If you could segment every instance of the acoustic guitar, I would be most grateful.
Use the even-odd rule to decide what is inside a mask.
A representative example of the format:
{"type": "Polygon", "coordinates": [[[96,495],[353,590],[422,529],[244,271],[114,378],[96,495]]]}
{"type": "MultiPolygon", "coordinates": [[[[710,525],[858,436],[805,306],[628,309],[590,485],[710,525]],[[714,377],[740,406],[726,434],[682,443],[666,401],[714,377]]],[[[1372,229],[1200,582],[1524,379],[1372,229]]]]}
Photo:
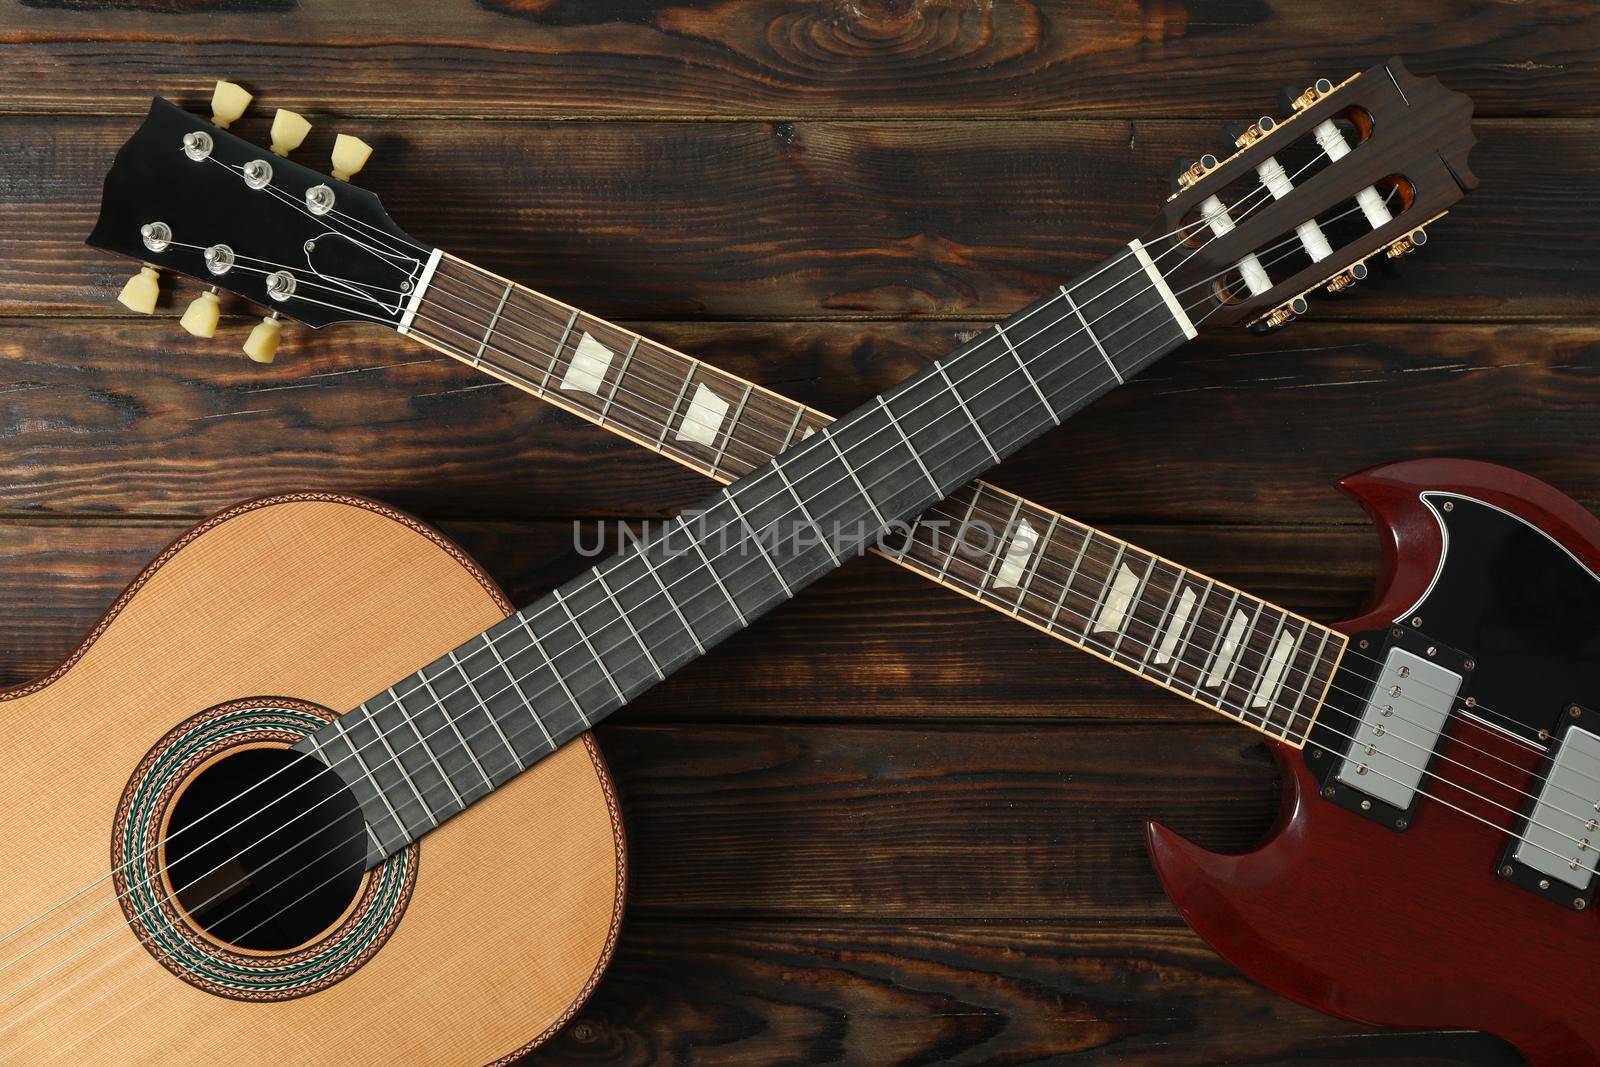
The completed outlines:
{"type": "MultiPolygon", "coordinates": [[[[596,721],[865,548],[898,530],[900,556],[923,524],[906,522],[1194,334],[1199,323],[1287,319],[1307,293],[1416,235],[1470,186],[1468,102],[1391,65],[1340,86],[1314,85],[1292,123],[1319,147],[1302,169],[1282,166],[1261,130],[1229,161],[1201,160],[1155,230],[942,361],[837,422],[789,427],[783,446],[687,517],[514,613],[464,554],[421,524],[375,503],[322,493],[244,503],[188,533],[146,569],[65,665],[6,696],[28,724],[26,752],[5,757],[5,787],[37,817],[8,831],[12,861],[0,880],[0,1054],[8,1062],[501,1062],[552,1034],[591,990],[614,944],[625,872],[616,804],[588,731],[596,721]]],[[[533,321],[509,284],[480,304],[484,275],[407,238],[360,189],[257,149],[160,101],[113,166],[93,243],[206,278],[312,323],[377,320],[440,345],[447,316],[477,323],[478,348],[461,354],[483,365],[533,321]]],[[[1087,634],[1112,637],[1111,653],[1298,749],[1333,718],[1335,677],[1361,667],[1344,636],[1123,546],[1112,559],[1086,530],[1069,574],[1056,574],[1052,623],[1081,616],[1087,634]]],[[[540,386],[616,400],[630,361],[578,326],[574,310],[540,386]]],[[[735,417],[695,369],[676,389],[673,438],[717,451],[724,427],[772,417],[768,394],[747,393],[735,417]]],[[[1017,604],[1047,595],[1042,551],[1018,591],[1017,604]]],[[[124,291],[130,306],[154,296],[153,266],[124,291]]],[[[209,300],[189,319],[203,333],[209,300]]]]}

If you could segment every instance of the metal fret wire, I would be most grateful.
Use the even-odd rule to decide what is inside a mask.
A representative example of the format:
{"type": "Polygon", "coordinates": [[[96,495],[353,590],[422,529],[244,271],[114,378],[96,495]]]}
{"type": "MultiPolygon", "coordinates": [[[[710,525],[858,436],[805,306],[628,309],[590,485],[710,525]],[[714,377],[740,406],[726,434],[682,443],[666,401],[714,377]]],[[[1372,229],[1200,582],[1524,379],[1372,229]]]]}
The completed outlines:
{"type": "MultiPolygon", "coordinates": [[[[1474,710],[1480,712],[1485,715],[1499,718],[1508,722],[1512,721],[1505,716],[1484,705],[1478,705],[1474,710]]],[[[1514,736],[1513,740],[1518,741],[1532,750],[1537,751],[1543,751],[1542,746],[1537,746],[1523,738],[1514,736]]],[[[686,454],[681,458],[690,465],[697,467],[702,466],[697,458],[686,454]]],[[[1379,662],[1368,656],[1366,656],[1356,651],[1352,650],[1349,655],[1375,662],[1379,662]]],[[[756,431],[756,436],[765,436],[772,440],[778,440],[776,436],[766,434],[756,431]]],[[[754,427],[749,427],[741,431],[742,434],[749,436],[754,427]]],[[[738,379],[723,375],[723,380],[736,383],[738,379]]],[[[513,373],[515,372],[506,372],[504,368],[496,368],[517,378],[520,380],[526,381],[513,373]]],[[[651,446],[657,451],[666,451],[665,448],[658,446],[651,446]]],[[[464,281],[464,279],[454,278],[449,278],[448,281],[464,281]]],[[[1437,690],[1438,687],[1428,686],[1424,683],[1425,687],[1431,690],[1437,690]]],[[[723,448],[725,451],[729,444],[725,440],[723,448]]],[[[517,358],[514,353],[503,353],[509,355],[513,358],[517,358]]],[[[714,466],[709,470],[716,471],[718,467],[714,466]]],[[[1493,757],[1503,762],[1508,762],[1498,757],[1493,757]]],[[[646,400],[641,394],[636,393],[632,395],[637,395],[646,400]]],[[[804,415],[804,410],[802,407],[799,412],[804,415]]],[[[931,510],[936,510],[938,505],[935,505],[931,510]]],[[[1291,670],[1298,670],[1298,668],[1291,668],[1291,670]]],[[[531,367],[534,364],[525,364],[531,367]]],[[[676,451],[682,452],[683,450],[680,449],[676,451]]],[[[454,296],[457,294],[446,294],[454,296]]],[[[519,362],[526,362],[521,360],[519,358],[519,362]]],[[[621,391],[627,392],[626,389],[621,391]]],[[[648,418],[650,416],[644,416],[648,418]]],[[[1474,747],[1469,745],[1468,747],[1474,747]]],[[[446,328],[451,328],[447,326],[446,328]]],[[[730,434],[731,436],[731,427],[730,434]]],[[[437,283],[437,275],[436,280],[437,283]]]]}
{"type": "MultiPolygon", "coordinates": [[[[1509,717],[1497,712],[1485,705],[1477,705],[1473,710],[1484,716],[1496,718],[1511,724],[1515,725],[1513,720],[1509,719],[1509,717]]],[[[680,460],[693,467],[697,467],[702,466],[698,458],[688,454],[681,449],[674,450],[679,453],[680,460]]],[[[1513,735],[1512,739],[1533,751],[1544,751],[1543,746],[1538,746],[1524,738],[1519,736],[1513,735]]],[[[497,370],[511,377],[515,377],[537,391],[537,386],[534,386],[513,372],[509,371],[502,367],[496,367],[497,370]]],[[[1358,652],[1352,649],[1349,654],[1354,657],[1364,659],[1373,662],[1379,662],[1370,657],[1358,652]]],[[[513,353],[509,352],[502,353],[530,367],[536,366],[523,360],[522,360],[513,353]]],[[[779,440],[776,436],[763,433],[759,430],[755,430],[756,436],[764,436],[771,440],[779,440]]],[[[723,374],[720,376],[726,381],[737,383],[739,379],[723,374]]],[[[653,450],[661,452],[667,452],[669,448],[658,445],[652,445],[653,450]]],[[[750,436],[750,431],[755,429],[753,426],[739,431],[746,436],[750,436]]],[[[466,279],[456,278],[447,278],[446,281],[466,281],[466,279]]],[[[1425,687],[1431,690],[1437,690],[1437,687],[1429,686],[1423,683],[1425,687]]],[[[455,331],[453,328],[441,323],[448,329],[452,329],[452,332],[463,332],[461,331],[455,331]]],[[[714,466],[709,469],[716,473],[718,467],[714,466]]],[[[648,399],[637,393],[631,393],[643,399],[648,399]]],[[[724,441],[724,449],[728,448],[728,442],[724,441]]],[[[1503,762],[1508,762],[1498,757],[1492,757],[1503,762]]],[[[445,294],[459,298],[458,294],[445,294]]],[[[599,421],[603,426],[604,420],[602,417],[599,421]]],[[[804,414],[803,406],[800,410],[800,414],[804,414]]],[[[608,326],[610,325],[601,323],[600,326],[608,326]]],[[[615,327],[610,328],[620,330],[622,328],[615,327]]],[[[627,390],[620,390],[623,392],[631,392],[627,390]]],[[[644,414],[639,412],[635,411],[636,414],[644,414]]],[[[438,276],[436,276],[436,285],[438,280],[438,276]]],[[[645,415],[646,419],[651,416],[645,415]]],[[[730,437],[732,431],[730,426],[730,437]]],[[[587,413],[592,417],[592,413],[587,413]]],[[[1291,241],[1284,243],[1293,243],[1291,241]]],[[[558,359],[560,357],[553,357],[558,359]]],[[[1469,745],[1468,747],[1474,747],[1469,745]]]]}
{"type": "MultiPolygon", "coordinates": [[[[526,381],[526,379],[519,379],[521,377],[511,371],[506,371],[506,368],[497,368],[495,369],[501,371],[501,373],[505,373],[509,376],[514,376],[514,378],[518,378],[518,381],[526,381]]],[[[1363,655],[1352,650],[1352,656],[1359,656],[1364,658],[1362,659],[1371,659],[1371,656],[1361,656],[1363,655]]],[[[1482,710],[1482,712],[1489,713],[1495,713],[1487,707],[1479,707],[1481,708],[1476,710],[1482,710]]],[[[653,446],[654,451],[667,451],[659,446],[653,446]]],[[[684,456],[689,461],[699,463],[691,456],[684,456]]],[[[512,358],[517,358],[514,354],[510,354],[507,351],[507,355],[512,355],[512,358]]],[[[459,280],[459,278],[450,278],[450,280],[459,280]]],[[[731,379],[731,381],[738,381],[738,379],[731,379]]],[[[527,366],[533,366],[530,362],[527,366]]],[[[776,440],[776,438],[771,438],[771,440],[776,440]]],[[[446,326],[446,328],[450,328],[450,326],[446,326]]],[[[639,393],[634,395],[640,395],[639,393]]],[[[1034,335],[1037,336],[1037,334],[1034,335]]],[[[626,392],[626,390],[623,391],[626,392]]],[[[648,418],[648,416],[645,417],[648,418]]],[[[1432,686],[1429,687],[1432,688],[1432,686]]]]}
{"type": "MultiPolygon", "coordinates": [[[[1482,797],[1470,790],[1465,789],[1458,785],[1453,786],[1463,791],[1475,796],[1478,796],[1478,798],[1485,801],[1486,803],[1495,804],[1494,802],[1482,797]]],[[[1354,741],[1356,739],[1349,735],[1341,734],[1339,731],[1335,730],[1333,732],[1350,740],[1354,741]]],[[[1502,809],[1512,813],[1513,814],[1520,814],[1511,809],[1507,808],[1503,805],[1495,805],[1497,806],[1502,808],[1502,809]]],[[[611,647],[614,650],[620,647],[627,642],[624,642],[619,641],[611,647]]],[[[1241,687],[1241,690],[1244,694],[1246,699],[1248,699],[1249,694],[1248,690],[1245,690],[1244,687],[1241,687]]],[[[1474,815],[1470,812],[1466,812],[1464,809],[1460,809],[1463,813],[1473,817],[1478,819],[1478,817],[1474,815]]],[[[1415,769],[1421,771],[1421,769],[1417,768],[1403,760],[1398,761],[1406,764],[1407,766],[1411,766],[1415,769]]],[[[1242,707],[1241,708],[1241,716],[1249,713],[1242,707]]],[[[1425,771],[1421,773],[1430,773],[1434,777],[1439,777],[1439,776],[1430,772],[1425,771]]],[[[1451,805],[1446,802],[1441,802],[1446,804],[1447,807],[1456,807],[1453,805],[1451,805]]],[[[1482,821],[1486,823],[1486,825],[1494,825],[1486,821],[1481,819],[1478,821],[1482,821]]],[[[1202,614],[1204,610],[1204,606],[1202,604],[1202,614]]],[[[1426,796],[1428,794],[1424,793],[1422,795],[1426,796]]],[[[1297,697],[1297,703],[1300,701],[1297,697]]],[[[1447,783],[1453,785],[1455,783],[1447,783]]],[[[585,692],[589,691],[586,688],[585,692]]],[[[595,688],[591,686],[590,689],[595,688]]],[[[833,569],[831,568],[824,568],[827,569],[833,569]]],[[[1496,829],[1500,829],[1497,826],[1496,829]]],[[[1552,831],[1555,832],[1560,832],[1558,831],[1552,831]]],[[[1545,851],[1550,851],[1549,849],[1545,851]]],[[[1556,854],[1552,852],[1553,855],[1556,854]]],[[[978,591],[981,593],[981,590],[978,591]]],[[[1549,829],[1548,827],[1545,828],[1549,829]]],[[[1092,534],[1089,535],[1092,536],[1092,534]]],[[[1226,703],[1226,701],[1223,702],[1226,703]]],[[[1377,772],[1380,773],[1382,772],[1377,772]]],[[[402,828],[403,831],[403,827],[402,828]]]]}

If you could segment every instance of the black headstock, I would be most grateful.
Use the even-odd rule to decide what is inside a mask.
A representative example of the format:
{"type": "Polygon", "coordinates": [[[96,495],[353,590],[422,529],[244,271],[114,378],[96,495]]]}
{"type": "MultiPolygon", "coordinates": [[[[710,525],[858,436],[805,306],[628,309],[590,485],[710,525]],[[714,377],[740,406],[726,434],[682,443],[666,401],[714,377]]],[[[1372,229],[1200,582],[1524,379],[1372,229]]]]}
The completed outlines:
{"type": "Polygon", "coordinates": [[[92,246],[174,271],[241,296],[314,328],[341,322],[381,322],[398,328],[404,321],[407,302],[420,285],[434,250],[413,239],[392,222],[374,193],[320,173],[242,139],[157,97],[142,125],[118,153],[106,177],[100,215],[87,243],[92,246]]]}

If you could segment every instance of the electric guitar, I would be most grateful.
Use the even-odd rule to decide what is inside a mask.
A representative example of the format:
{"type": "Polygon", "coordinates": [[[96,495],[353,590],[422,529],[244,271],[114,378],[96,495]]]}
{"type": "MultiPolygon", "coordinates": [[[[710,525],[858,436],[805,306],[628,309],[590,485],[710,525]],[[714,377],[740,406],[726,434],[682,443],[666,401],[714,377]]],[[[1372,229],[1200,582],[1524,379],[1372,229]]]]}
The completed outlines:
{"type": "MultiPolygon", "coordinates": [[[[515,613],[448,541],[380,505],[321,494],[246,503],[190,532],[146,570],[65,666],[7,695],[29,719],[28,754],[6,759],[5,783],[42,815],[9,842],[15,862],[0,880],[0,1055],[18,1062],[230,1060],[236,1062],[496,1061],[531,1047],[565,1021],[597,979],[614,942],[623,877],[619,821],[587,727],[637,694],[1192,335],[1197,321],[1244,322],[1292,311],[1304,293],[1415,232],[1470,186],[1466,100],[1388,67],[1385,86],[1313,87],[1300,127],[1358,139],[1299,186],[1257,144],[1203,172],[1165,211],[1167,226],[841,421],[791,431],[782,455],[741,476],[673,532],[637,546],[515,613]],[[1273,281],[1274,250],[1292,241],[1307,258],[1273,281]],[[1367,220],[1348,240],[1336,230],[1341,212],[1367,220]],[[1267,190],[1232,202],[1229,184],[1267,190]],[[248,647],[217,634],[260,634],[248,647]]],[[[409,332],[441,329],[452,282],[487,277],[406,239],[357,189],[276,159],[160,103],[113,167],[95,243],[210,276],[305,319],[366,318],[409,332]],[[269,203],[306,225],[299,235],[259,224],[269,203]]],[[[1056,621],[1082,614],[1088,634],[1115,633],[1111,655],[1155,669],[1164,637],[1132,633],[1154,589],[1189,611],[1164,664],[1171,679],[1292,747],[1305,745],[1350,657],[1342,635],[1233,592],[1230,615],[1194,575],[1124,548],[1113,564],[1087,530],[1054,607],[1056,621]]],[[[543,380],[598,398],[616,358],[573,314],[543,380]]],[[[715,450],[728,408],[704,381],[683,380],[672,423],[676,439],[715,450]]],[[[527,318],[506,287],[478,325],[479,363],[527,318]]],[[[134,306],[153,295],[153,269],[125,291],[134,306]]],[[[1019,604],[1050,580],[1037,569],[1019,604]]]]}

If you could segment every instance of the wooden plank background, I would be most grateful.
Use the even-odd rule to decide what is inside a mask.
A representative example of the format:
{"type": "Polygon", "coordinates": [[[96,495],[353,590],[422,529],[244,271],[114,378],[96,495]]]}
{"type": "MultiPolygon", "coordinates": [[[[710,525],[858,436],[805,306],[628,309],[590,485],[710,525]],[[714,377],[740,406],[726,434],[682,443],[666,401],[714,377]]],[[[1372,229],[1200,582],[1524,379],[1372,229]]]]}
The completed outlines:
{"type": "MultiPolygon", "coordinates": [[[[142,564],[185,525],[237,499],[292,486],[361,492],[400,504],[457,536],[517,598],[576,572],[572,522],[659,516],[696,500],[705,486],[690,474],[381,331],[289,332],[277,365],[257,368],[236,352],[254,313],[232,302],[217,341],[193,342],[174,322],[193,288],[168,298],[153,321],[126,316],[112,298],[128,268],[82,247],[109,157],[156,91],[198,110],[218,75],[243,80],[259,97],[239,131],[261,139],[276,105],[300,109],[318,124],[300,159],[322,160],[335,131],[357,132],[378,148],[363,178],[417,236],[836,413],[848,409],[1142,229],[1176,159],[1221,147],[1220,123],[1274,111],[1279,87],[1348,74],[1395,53],[1477,100],[1481,184],[1397,281],[1315,303],[1311,320],[1268,338],[1210,334],[1007,463],[995,482],[1323,620],[1353,613],[1373,576],[1376,545],[1357,508],[1328,487],[1339,474],[1397,457],[1463,454],[1515,465],[1600,508],[1595,379],[1600,363],[1600,261],[1594,239],[1600,176],[1600,8],[1591,3],[962,0],[127,0],[0,1],[0,560],[0,684],[23,681],[57,662],[142,564]]],[[[1517,1063],[1514,1052],[1482,1034],[1386,1033],[1329,1019],[1268,994],[1207,951],[1166,903],[1141,851],[1141,820],[1159,819],[1217,850],[1249,848],[1276,807],[1275,771],[1251,736],[878,560],[860,561],[653,693],[599,732],[622,786],[634,861],[631,909],[617,961],[589,1007],[534,1060],[540,1063],[1517,1063]]]]}

